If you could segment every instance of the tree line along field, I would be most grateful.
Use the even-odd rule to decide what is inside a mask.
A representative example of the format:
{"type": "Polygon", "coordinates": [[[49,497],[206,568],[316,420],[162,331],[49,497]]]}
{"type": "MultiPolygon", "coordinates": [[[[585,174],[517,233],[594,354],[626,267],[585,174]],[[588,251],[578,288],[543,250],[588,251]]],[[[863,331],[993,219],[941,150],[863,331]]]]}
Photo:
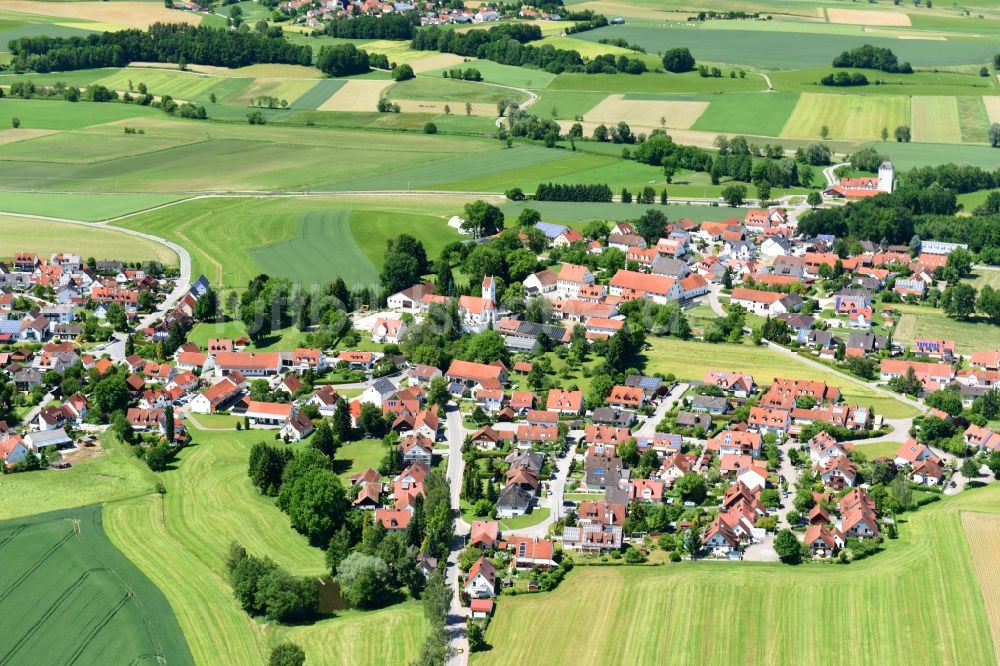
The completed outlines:
{"type": "Polygon", "coordinates": [[[161,475],[168,492],[164,495],[150,495],[105,506],[105,522],[112,541],[166,593],[197,664],[263,666],[268,649],[285,640],[293,640],[305,649],[309,660],[324,664],[406,663],[415,657],[427,629],[420,605],[415,601],[372,612],[345,611],[308,625],[263,627],[247,616],[238,605],[225,579],[223,558],[230,541],[237,538],[250,552],[266,555],[294,573],[321,575],[324,571],[323,554],[291,529],[286,518],[269,499],[260,496],[245,475],[250,446],[263,438],[259,431],[195,431],[196,446],[182,451],[176,469],[161,475]]]}
{"type": "MultiPolygon", "coordinates": [[[[961,663],[985,666],[997,663],[987,620],[987,606],[995,610],[996,594],[991,579],[980,589],[962,524],[965,511],[996,512],[1000,506],[1000,486],[964,492],[900,517],[899,539],[888,542],[885,552],[847,566],[808,564],[796,567],[767,563],[688,562],[658,567],[576,567],[554,592],[503,598],[485,636],[492,650],[471,655],[473,666],[483,666],[527,660],[549,664],[661,663],[694,664],[731,662],[796,664],[818,660],[822,663],[911,664],[917,666],[961,663]],[[525,635],[544,636],[545,640],[525,641],[525,635]]],[[[988,557],[984,541],[976,541],[971,550],[988,557]]],[[[989,566],[979,559],[975,567],[989,566]]]]}
{"type": "Polygon", "coordinates": [[[102,527],[101,506],[94,505],[0,522],[0,553],[5,561],[0,579],[0,602],[5,610],[4,632],[0,633],[0,650],[5,664],[74,663],[145,663],[194,664],[185,639],[164,596],[108,539],[102,527]]]}

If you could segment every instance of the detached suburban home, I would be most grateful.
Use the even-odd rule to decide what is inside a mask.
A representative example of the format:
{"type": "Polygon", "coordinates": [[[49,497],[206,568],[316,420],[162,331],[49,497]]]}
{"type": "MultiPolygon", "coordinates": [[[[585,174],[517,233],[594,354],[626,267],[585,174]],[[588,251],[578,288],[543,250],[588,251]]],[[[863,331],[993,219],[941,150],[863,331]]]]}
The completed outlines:
{"type": "Polygon", "coordinates": [[[501,492],[496,507],[496,514],[498,518],[511,518],[528,513],[534,501],[534,495],[516,483],[511,483],[504,488],[501,492]]]}
{"type": "Polygon", "coordinates": [[[578,415],[583,412],[584,404],[584,400],[582,391],[570,391],[554,388],[549,390],[546,407],[547,411],[554,412],[565,415],[578,415]]]}
{"type": "Polygon", "coordinates": [[[940,485],[944,479],[945,473],[943,468],[939,462],[934,459],[929,458],[924,460],[916,462],[912,467],[911,477],[914,482],[921,485],[934,486],[940,485]]]}
{"type": "Polygon", "coordinates": [[[360,397],[361,403],[367,403],[382,407],[389,398],[396,393],[398,389],[390,380],[383,377],[376,380],[368,387],[365,389],[360,397]]]}
{"type": "Polygon", "coordinates": [[[300,441],[309,435],[314,430],[312,422],[306,415],[300,412],[295,412],[288,421],[284,425],[281,430],[282,437],[286,438],[290,441],[300,441]]]}
{"type": "Polygon", "coordinates": [[[391,509],[381,508],[375,510],[375,520],[380,521],[385,528],[387,532],[401,534],[405,533],[409,524],[413,512],[408,509],[391,509]]]}
{"type": "Polygon", "coordinates": [[[740,540],[732,530],[723,520],[721,516],[717,516],[710,524],[702,536],[702,544],[703,548],[707,549],[712,556],[719,557],[727,557],[732,553],[738,551],[740,544],[740,540]]]}
{"type": "Polygon", "coordinates": [[[917,463],[927,460],[931,460],[935,462],[940,462],[937,456],[924,444],[918,442],[911,438],[903,443],[897,451],[894,461],[898,467],[905,466],[913,466],[917,463]]]}
{"type": "Polygon", "coordinates": [[[405,322],[400,319],[379,318],[373,327],[372,332],[372,340],[376,343],[399,343],[407,329],[405,322]]]}
{"type": "Polygon", "coordinates": [[[843,534],[836,528],[830,529],[826,525],[816,524],[812,524],[807,528],[804,541],[812,556],[829,557],[833,555],[836,551],[844,547],[845,541],[843,534]]]}
{"type": "Polygon", "coordinates": [[[211,387],[191,399],[189,406],[191,412],[202,414],[209,414],[224,410],[242,394],[242,387],[230,377],[224,377],[211,387]]]}
{"type": "Polygon", "coordinates": [[[492,563],[484,557],[480,557],[472,566],[466,578],[464,590],[473,599],[488,598],[496,596],[496,570],[492,563]]]}
{"type": "Polygon", "coordinates": [[[6,440],[0,441],[0,457],[5,465],[12,465],[24,460],[29,451],[21,436],[14,435],[7,438],[6,440]]]}
{"type": "Polygon", "coordinates": [[[418,463],[428,467],[431,465],[433,456],[433,441],[419,434],[409,436],[400,443],[403,459],[405,463],[410,464],[418,463]]]}
{"type": "Polygon", "coordinates": [[[294,407],[291,403],[275,403],[256,401],[247,401],[247,408],[245,414],[251,425],[264,428],[281,428],[293,417],[294,407]]]}
{"type": "Polygon", "coordinates": [[[748,312],[761,316],[775,316],[786,313],[800,311],[802,304],[802,298],[795,294],[787,294],[744,288],[737,288],[732,291],[731,304],[743,306],[748,312]]]}

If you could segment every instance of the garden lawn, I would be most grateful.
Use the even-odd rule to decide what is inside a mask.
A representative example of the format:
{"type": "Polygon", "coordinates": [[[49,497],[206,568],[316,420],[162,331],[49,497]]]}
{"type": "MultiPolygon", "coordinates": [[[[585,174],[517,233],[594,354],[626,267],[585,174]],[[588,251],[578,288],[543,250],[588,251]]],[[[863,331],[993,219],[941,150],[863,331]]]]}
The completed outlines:
{"type": "Polygon", "coordinates": [[[974,319],[963,321],[947,317],[941,309],[903,304],[893,304],[892,307],[903,313],[893,334],[893,341],[911,347],[916,338],[954,340],[956,345],[956,350],[959,354],[967,355],[975,351],[989,351],[997,348],[997,337],[1000,333],[1000,327],[986,320],[974,319]]]}
{"type": "Polygon", "coordinates": [[[178,257],[172,250],[156,242],[105,229],[54,221],[33,219],[22,217],[0,215],[0,236],[4,241],[3,248],[0,252],[3,256],[10,256],[19,251],[33,252],[46,257],[58,252],[72,252],[86,258],[92,256],[99,260],[108,259],[120,259],[132,261],[158,261],[166,265],[174,266],[178,265],[178,257]]]}
{"type": "Polygon", "coordinates": [[[774,378],[782,377],[786,378],[820,380],[840,388],[845,402],[873,407],[876,413],[889,418],[901,418],[915,415],[915,410],[902,402],[866,387],[851,382],[844,376],[832,370],[820,370],[781,353],[762,347],[754,347],[749,344],[714,344],[697,341],[683,341],[671,338],[650,338],[652,349],[646,352],[646,364],[644,369],[647,374],[655,372],[671,373],[683,380],[702,380],[707,369],[716,369],[750,373],[759,384],[770,384],[774,378]]]}
{"type": "Polygon", "coordinates": [[[377,470],[380,462],[386,453],[381,440],[368,439],[344,443],[337,451],[335,457],[334,468],[346,485],[350,477],[371,468],[377,470]]]}
{"type": "MultiPolygon", "coordinates": [[[[188,340],[202,348],[206,348],[208,339],[223,338],[235,339],[246,335],[246,328],[241,321],[229,320],[224,322],[210,323],[197,323],[188,336],[188,340]]],[[[273,333],[259,340],[257,344],[251,343],[249,349],[259,351],[290,351],[303,346],[305,334],[293,326],[274,331],[273,333]]]]}
{"type": "Polygon", "coordinates": [[[813,660],[817,644],[824,644],[824,664],[861,659],[863,663],[926,666],[945,664],[988,666],[996,663],[983,599],[960,518],[960,510],[995,511],[1000,504],[1000,485],[966,492],[902,517],[899,539],[886,542],[885,552],[848,566],[738,562],[687,562],[659,567],[576,567],[554,592],[503,598],[485,636],[492,650],[472,655],[473,666],[526,662],[583,666],[613,663],[647,664],[764,663],[799,664],[813,660]],[[850,641],[825,640],[830,636],[852,636],[850,641]],[[546,640],[523,640],[528,636],[544,636],[546,640]]]}
{"type": "Polygon", "coordinates": [[[172,202],[179,198],[174,195],[136,194],[63,194],[55,193],[42,195],[24,192],[0,192],[0,211],[90,221],[104,220],[172,202]]]}

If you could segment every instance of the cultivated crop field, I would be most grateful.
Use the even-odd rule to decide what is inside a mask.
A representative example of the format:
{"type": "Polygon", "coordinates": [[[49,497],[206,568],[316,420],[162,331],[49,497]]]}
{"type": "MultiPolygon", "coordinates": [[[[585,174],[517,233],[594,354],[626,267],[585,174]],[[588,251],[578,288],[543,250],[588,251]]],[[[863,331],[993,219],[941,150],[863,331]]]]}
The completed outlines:
{"type": "Polygon", "coordinates": [[[393,82],[386,80],[372,80],[356,79],[347,81],[344,85],[339,87],[328,99],[317,107],[320,111],[375,111],[378,100],[384,96],[384,92],[393,82]]]}
{"type": "Polygon", "coordinates": [[[770,136],[778,136],[796,106],[799,96],[795,93],[772,93],[768,94],[743,94],[723,95],[712,99],[708,107],[692,126],[695,130],[730,133],[752,134],[770,136]]]}
{"type": "Polygon", "coordinates": [[[0,236],[3,240],[3,254],[12,256],[16,251],[31,251],[47,257],[56,252],[74,252],[84,257],[93,256],[99,259],[126,258],[131,261],[158,261],[166,265],[178,265],[177,255],[168,248],[148,240],[103,229],[46,220],[39,220],[0,214],[0,236]]]}
{"type": "Polygon", "coordinates": [[[781,137],[819,138],[823,125],[829,128],[829,137],[835,139],[873,140],[879,138],[882,128],[887,128],[890,133],[898,126],[910,124],[909,102],[905,97],[893,96],[863,96],[804,93],[800,97],[791,116],[782,130],[781,137]]]}
{"type": "Polygon", "coordinates": [[[432,202],[422,197],[393,197],[383,201],[371,198],[220,198],[192,200],[118,221],[115,225],[149,232],[174,241],[189,249],[192,257],[192,273],[206,275],[214,284],[227,288],[243,288],[251,278],[262,272],[285,276],[307,285],[332,280],[339,275],[350,283],[373,284],[381,267],[387,239],[406,232],[424,241],[429,257],[436,257],[445,244],[459,238],[459,234],[445,225],[448,217],[459,212],[469,197],[443,196],[432,202]]]}
{"type": "Polygon", "coordinates": [[[207,99],[209,95],[224,79],[217,76],[209,76],[192,72],[149,68],[131,67],[119,70],[94,82],[114,90],[124,92],[137,90],[140,83],[145,83],[149,93],[159,96],[168,94],[178,100],[191,101],[207,99]]]}
{"type": "Polygon", "coordinates": [[[973,564],[985,604],[989,624],[994,646],[1000,646],[1000,578],[996,574],[996,555],[1000,550],[1000,515],[982,513],[964,512],[961,517],[964,530],[970,546],[973,564]]]}
{"type": "Polygon", "coordinates": [[[157,206],[177,200],[177,196],[148,194],[72,194],[48,193],[43,196],[27,192],[0,192],[0,211],[6,212],[38,215],[90,221],[98,221],[157,206]]]}
{"type": "Polygon", "coordinates": [[[610,124],[614,124],[622,120],[636,128],[656,128],[663,127],[687,129],[693,125],[709,105],[706,101],[681,101],[638,99],[631,96],[618,94],[609,96],[585,114],[586,120],[610,124]]]}
{"type": "MultiPolygon", "coordinates": [[[[961,510],[996,511],[1000,503],[1000,485],[942,500],[902,519],[899,540],[889,541],[886,552],[848,566],[806,564],[796,567],[764,563],[687,562],[659,567],[576,567],[554,592],[503,598],[485,637],[493,649],[472,655],[473,666],[529,661],[548,664],[667,663],[680,665],[730,662],[798,664],[813,660],[817,644],[824,645],[823,663],[912,664],[916,666],[962,663],[989,666],[996,664],[984,604],[960,518],[961,510]],[[825,640],[830,636],[852,636],[850,641],[825,640]],[[524,640],[524,636],[545,636],[545,640],[524,640]]],[[[984,568],[994,562],[984,541],[972,547],[981,550],[984,568]]]]}
{"type": "Polygon", "coordinates": [[[914,415],[913,408],[890,397],[854,383],[832,370],[820,370],[794,358],[769,349],[747,345],[715,344],[696,341],[683,341],[672,339],[652,338],[652,351],[647,352],[647,372],[673,373],[677,378],[702,380],[707,369],[718,368],[750,373],[760,384],[769,384],[776,377],[821,380],[840,388],[846,402],[873,407],[878,414],[891,418],[900,418],[914,415]]]}
{"type": "Polygon", "coordinates": [[[4,664],[54,664],[145,663],[194,664],[186,642],[170,608],[160,591],[107,540],[101,525],[101,507],[97,505],[0,522],[0,552],[4,560],[0,601],[8,611],[0,641],[4,664]]]}
{"type": "Polygon", "coordinates": [[[916,96],[911,98],[911,109],[913,140],[931,143],[962,143],[962,136],[957,98],[949,96],[916,96]]]}

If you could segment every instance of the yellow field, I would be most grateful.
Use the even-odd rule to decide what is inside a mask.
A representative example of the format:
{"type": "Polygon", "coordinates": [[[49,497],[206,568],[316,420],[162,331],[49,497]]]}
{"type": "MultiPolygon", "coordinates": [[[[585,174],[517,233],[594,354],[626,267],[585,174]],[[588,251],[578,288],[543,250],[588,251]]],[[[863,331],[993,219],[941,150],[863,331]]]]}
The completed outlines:
{"type": "Polygon", "coordinates": [[[41,137],[59,132],[58,130],[44,129],[12,129],[0,130],[0,145],[3,145],[41,137]]]}
{"type": "Polygon", "coordinates": [[[284,99],[290,104],[294,103],[300,97],[316,85],[316,79],[258,78],[240,95],[233,101],[243,104],[249,104],[253,98],[264,96],[271,96],[279,99],[284,99]]]}
{"type": "Polygon", "coordinates": [[[989,120],[991,123],[996,122],[1000,123],[1000,96],[984,96],[983,99],[989,120]]]}
{"type": "Polygon", "coordinates": [[[395,82],[391,80],[369,80],[358,79],[348,81],[317,109],[323,111],[338,111],[369,112],[376,111],[377,102],[383,96],[383,92],[395,82]]]}
{"type": "Polygon", "coordinates": [[[878,26],[911,26],[910,17],[904,13],[888,11],[871,11],[835,8],[828,8],[827,15],[830,23],[835,23],[853,25],[878,26]]]}
{"type": "Polygon", "coordinates": [[[651,128],[663,127],[681,129],[689,129],[708,107],[708,102],[698,101],[670,101],[627,99],[621,94],[611,94],[583,115],[587,121],[611,124],[624,120],[632,127],[651,128]],[[661,125],[661,119],[665,119],[665,125],[661,125]]]}
{"type": "Polygon", "coordinates": [[[909,100],[904,96],[872,95],[803,93],[780,135],[784,137],[807,138],[819,138],[822,126],[827,126],[830,131],[829,138],[836,140],[848,139],[861,140],[873,140],[879,138],[883,126],[891,133],[897,126],[910,124],[909,100]]]}
{"type": "Polygon", "coordinates": [[[166,9],[162,3],[144,2],[100,2],[92,1],[70,2],[52,2],[32,0],[5,0],[1,7],[6,11],[26,13],[56,18],[78,19],[124,27],[145,28],[154,23],[183,23],[200,24],[201,16],[191,12],[166,9]]]}
{"type": "Polygon", "coordinates": [[[962,523],[970,547],[973,564],[982,592],[994,646],[1000,646],[1000,578],[997,574],[997,553],[1000,553],[1000,515],[964,512],[962,516],[962,523]]]}
{"type": "Polygon", "coordinates": [[[426,72],[444,68],[448,68],[461,66],[465,60],[463,57],[455,54],[442,53],[428,57],[408,61],[415,73],[420,74],[426,72]]]}
{"type": "Polygon", "coordinates": [[[913,96],[911,106],[913,141],[936,143],[962,143],[958,109],[957,98],[950,96],[913,96]]]}

